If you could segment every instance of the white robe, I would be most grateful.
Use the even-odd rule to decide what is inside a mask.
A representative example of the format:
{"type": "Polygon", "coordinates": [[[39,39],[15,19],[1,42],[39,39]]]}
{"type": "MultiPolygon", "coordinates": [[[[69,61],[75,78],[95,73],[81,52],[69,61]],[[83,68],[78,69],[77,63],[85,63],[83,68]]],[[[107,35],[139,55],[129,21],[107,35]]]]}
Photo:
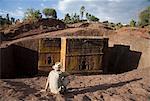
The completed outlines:
{"type": "Polygon", "coordinates": [[[48,78],[49,88],[51,92],[55,94],[59,94],[60,90],[61,92],[60,78],[61,80],[60,75],[62,72],[60,71],[52,70],[49,74],[48,78]]]}

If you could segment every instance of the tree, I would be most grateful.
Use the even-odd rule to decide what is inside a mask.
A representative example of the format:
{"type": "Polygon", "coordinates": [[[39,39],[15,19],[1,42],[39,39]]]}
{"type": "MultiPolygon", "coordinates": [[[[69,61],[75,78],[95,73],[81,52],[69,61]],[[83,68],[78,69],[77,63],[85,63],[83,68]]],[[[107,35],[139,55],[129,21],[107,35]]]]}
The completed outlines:
{"type": "Polygon", "coordinates": [[[71,18],[68,12],[65,16],[64,21],[65,23],[69,23],[71,19],[71,18]]]}
{"type": "Polygon", "coordinates": [[[150,6],[148,7],[144,10],[141,12],[140,11],[139,18],[139,25],[143,26],[148,25],[150,25],[150,6]]]}
{"type": "Polygon", "coordinates": [[[68,12],[65,16],[64,21],[64,22],[68,24],[69,23],[73,23],[71,24],[76,23],[80,21],[80,16],[75,13],[70,16],[68,12]]]}
{"type": "Polygon", "coordinates": [[[7,27],[7,26],[12,24],[11,20],[10,22],[9,14],[7,14],[6,17],[2,18],[4,17],[0,16],[0,27],[7,27]]]}
{"type": "Polygon", "coordinates": [[[71,22],[75,23],[80,21],[79,15],[78,15],[75,13],[71,19],[74,20],[71,22]]]}
{"type": "Polygon", "coordinates": [[[11,17],[11,22],[14,23],[15,23],[15,18],[13,17],[11,17]]]}
{"type": "Polygon", "coordinates": [[[137,26],[136,25],[136,22],[132,19],[130,22],[130,26],[133,27],[137,26]]]}
{"type": "Polygon", "coordinates": [[[25,13],[25,17],[24,18],[28,20],[37,20],[41,18],[42,18],[42,13],[41,15],[40,10],[31,9],[27,9],[27,11],[25,13]]]}
{"type": "Polygon", "coordinates": [[[55,9],[51,8],[44,8],[46,9],[42,9],[44,10],[42,11],[44,15],[48,18],[55,18],[56,20],[57,16],[57,13],[55,9]]]}
{"type": "Polygon", "coordinates": [[[1,15],[0,18],[0,28],[3,24],[3,19],[1,15]]]}
{"type": "Polygon", "coordinates": [[[81,6],[80,11],[81,16],[81,20],[82,20],[84,15],[85,9],[85,7],[83,6],[81,6]]]}
{"type": "Polygon", "coordinates": [[[95,21],[93,22],[99,21],[99,18],[98,18],[93,15],[90,17],[90,21],[95,21]]]}
{"type": "Polygon", "coordinates": [[[91,14],[90,16],[89,13],[86,13],[86,18],[89,22],[90,18],[91,14]]]}
{"type": "Polygon", "coordinates": [[[122,28],[124,26],[120,23],[122,22],[120,22],[116,24],[116,29],[122,28]]]}
{"type": "Polygon", "coordinates": [[[9,16],[9,14],[8,15],[7,13],[6,18],[8,22],[10,21],[9,16]]]}
{"type": "Polygon", "coordinates": [[[15,25],[16,24],[20,23],[20,19],[18,19],[15,21],[15,25]]]}
{"type": "Polygon", "coordinates": [[[93,22],[99,21],[99,18],[95,17],[95,16],[88,13],[86,13],[86,17],[88,21],[95,21],[93,22]]]}

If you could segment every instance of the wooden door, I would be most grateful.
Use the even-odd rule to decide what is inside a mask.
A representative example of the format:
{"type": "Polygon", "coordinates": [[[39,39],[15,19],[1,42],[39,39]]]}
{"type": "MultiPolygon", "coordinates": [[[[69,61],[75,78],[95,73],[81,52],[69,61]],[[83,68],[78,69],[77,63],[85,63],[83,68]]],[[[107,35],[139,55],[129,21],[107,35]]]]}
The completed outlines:
{"type": "Polygon", "coordinates": [[[103,43],[101,39],[97,40],[99,39],[67,39],[66,45],[67,43],[66,49],[67,47],[66,52],[66,70],[69,71],[85,71],[100,70],[101,68],[102,62],[102,58],[103,54],[102,51],[103,47],[103,43]]]}

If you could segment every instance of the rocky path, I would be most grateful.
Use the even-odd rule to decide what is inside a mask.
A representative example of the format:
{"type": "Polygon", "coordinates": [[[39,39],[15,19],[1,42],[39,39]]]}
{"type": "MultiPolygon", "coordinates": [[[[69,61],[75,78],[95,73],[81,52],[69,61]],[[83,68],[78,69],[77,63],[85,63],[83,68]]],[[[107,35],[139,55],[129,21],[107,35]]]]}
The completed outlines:
{"type": "MultiPolygon", "coordinates": [[[[96,75],[84,76],[78,75],[74,76],[75,78],[70,83],[67,88],[68,88],[68,92],[64,95],[53,95],[49,92],[40,92],[40,90],[44,88],[46,80],[46,77],[42,76],[39,76],[31,78],[11,79],[4,79],[0,80],[0,101],[25,101],[54,101],[150,101],[150,68],[146,68],[144,69],[134,70],[126,73],[115,75],[116,74],[110,75],[96,75]]],[[[69,76],[72,77],[72,76],[73,75],[69,76]]]]}

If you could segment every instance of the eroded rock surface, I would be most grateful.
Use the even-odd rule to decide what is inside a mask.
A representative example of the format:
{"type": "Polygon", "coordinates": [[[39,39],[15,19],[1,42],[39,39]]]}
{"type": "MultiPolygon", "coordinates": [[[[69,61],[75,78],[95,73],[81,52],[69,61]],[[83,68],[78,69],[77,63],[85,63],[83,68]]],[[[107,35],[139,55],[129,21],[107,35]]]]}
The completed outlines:
{"type": "Polygon", "coordinates": [[[64,95],[54,95],[49,92],[40,92],[40,90],[44,88],[46,81],[47,77],[41,76],[39,76],[31,78],[11,79],[4,79],[0,80],[0,90],[1,88],[0,96],[0,100],[3,101],[27,100],[34,101],[42,100],[47,101],[149,101],[150,99],[150,68],[146,68],[142,69],[139,69],[128,72],[122,74],[114,75],[116,74],[108,75],[101,75],[103,74],[97,75],[82,76],[80,75],[71,75],[68,77],[74,78],[67,87],[69,92],[64,95]]]}

